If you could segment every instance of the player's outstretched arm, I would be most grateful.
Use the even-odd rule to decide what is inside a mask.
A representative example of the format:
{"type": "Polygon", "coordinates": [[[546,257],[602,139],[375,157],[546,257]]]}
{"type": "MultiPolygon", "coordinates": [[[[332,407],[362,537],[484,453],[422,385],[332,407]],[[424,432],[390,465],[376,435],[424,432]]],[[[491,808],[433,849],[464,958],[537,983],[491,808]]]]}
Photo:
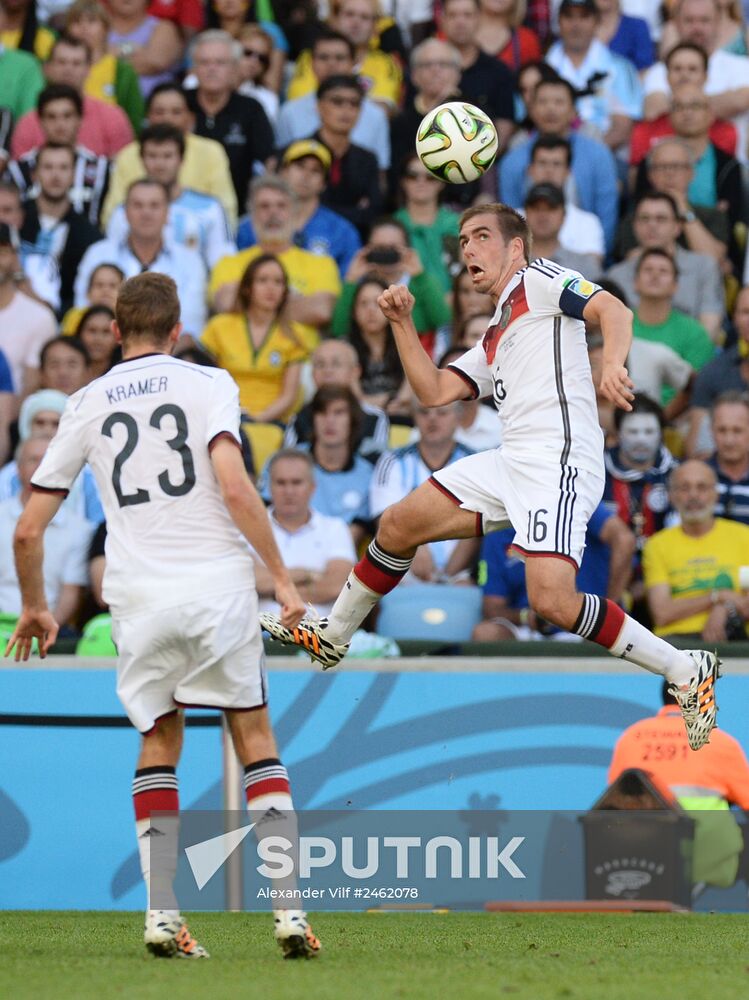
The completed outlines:
{"type": "Polygon", "coordinates": [[[17,523],[14,536],[14,552],[17,575],[22,599],[22,612],[5,649],[5,655],[9,656],[15,650],[15,662],[28,660],[34,637],[38,641],[40,656],[44,658],[57,637],[58,625],[48,608],[44,589],[43,566],[44,549],[43,538],[46,528],[58,510],[64,498],[61,494],[33,492],[30,497],[17,523]]]}
{"type": "Polygon", "coordinates": [[[259,495],[247,475],[238,446],[226,438],[217,441],[211,451],[211,460],[227,508],[235,524],[260,557],[273,578],[276,599],[281,607],[281,619],[286,628],[293,628],[302,618],[306,608],[294,585],[284,564],[274,538],[266,509],[259,495]]]}
{"type": "Polygon", "coordinates": [[[614,296],[605,291],[598,291],[588,302],[583,311],[584,321],[600,326],[604,343],[602,373],[600,389],[603,395],[622,409],[631,410],[631,401],[634,395],[634,385],[628,374],[626,363],[632,339],[632,311],[614,296]]]}
{"type": "Polygon", "coordinates": [[[422,406],[438,406],[468,398],[469,394],[464,381],[449,370],[437,368],[422,347],[412,317],[414,297],[405,285],[392,285],[379,296],[378,303],[385,317],[390,321],[400,358],[407,379],[422,406]]]}

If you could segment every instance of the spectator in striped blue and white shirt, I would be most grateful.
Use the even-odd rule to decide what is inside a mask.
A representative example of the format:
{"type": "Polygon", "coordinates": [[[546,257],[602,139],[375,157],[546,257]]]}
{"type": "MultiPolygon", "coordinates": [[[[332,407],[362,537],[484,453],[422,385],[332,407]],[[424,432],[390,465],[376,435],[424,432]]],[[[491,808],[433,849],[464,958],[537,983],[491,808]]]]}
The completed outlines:
{"type": "MultiPolygon", "coordinates": [[[[185,136],[175,125],[158,124],[143,129],[140,140],[140,151],[147,178],[163,184],[168,189],[170,202],[165,235],[171,242],[198,251],[207,267],[211,269],[222,257],[235,254],[237,249],[222,204],[211,195],[181,187],[178,180],[185,153],[185,136]]],[[[124,205],[119,205],[113,211],[107,227],[107,238],[121,241],[127,236],[128,228],[124,205]]]]}
{"type": "Polygon", "coordinates": [[[749,525],[749,400],[745,394],[734,390],[723,393],[714,403],[711,413],[711,428],[716,450],[708,463],[716,473],[717,479],[718,500],[715,511],[716,516],[749,525]]]}

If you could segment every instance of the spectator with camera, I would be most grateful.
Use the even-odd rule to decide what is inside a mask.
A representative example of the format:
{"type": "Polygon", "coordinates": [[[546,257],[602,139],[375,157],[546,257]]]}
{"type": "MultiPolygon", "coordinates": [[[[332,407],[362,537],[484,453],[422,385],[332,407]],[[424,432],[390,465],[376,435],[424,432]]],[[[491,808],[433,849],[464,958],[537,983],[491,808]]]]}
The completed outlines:
{"type": "Polygon", "coordinates": [[[672,472],[669,482],[671,502],[680,517],[680,525],[659,531],[646,542],[643,553],[643,568],[647,597],[656,633],[661,636],[699,637],[704,642],[713,643],[734,639],[747,639],[746,622],[749,617],[749,597],[740,585],[738,568],[749,566],[749,526],[715,516],[718,494],[716,472],[703,461],[688,460],[672,472]]]}
{"type": "Polygon", "coordinates": [[[413,319],[423,345],[432,358],[439,357],[448,346],[448,336],[445,331],[451,321],[451,311],[437,280],[427,272],[417,251],[411,246],[406,229],[399,220],[385,216],[372,226],[368,242],[354,257],[346,275],[340,297],[336,303],[332,323],[332,331],[335,336],[348,336],[351,325],[354,299],[360,282],[366,276],[372,275],[386,286],[395,283],[407,284],[415,299],[413,319]]]}

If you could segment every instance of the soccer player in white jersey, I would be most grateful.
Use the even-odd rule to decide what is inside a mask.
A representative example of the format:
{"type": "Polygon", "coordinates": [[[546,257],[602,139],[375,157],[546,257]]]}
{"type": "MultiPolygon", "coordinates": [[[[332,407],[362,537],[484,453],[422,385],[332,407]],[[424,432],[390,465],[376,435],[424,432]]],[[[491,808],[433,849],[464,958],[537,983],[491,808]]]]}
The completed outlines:
{"type": "MultiPolygon", "coordinates": [[[[42,572],[44,533],[86,461],[96,476],[108,526],[104,596],[112,612],[113,636],[118,649],[117,690],[128,716],[143,737],[133,785],[137,839],[148,896],[144,938],[148,949],[157,956],[208,957],[188,931],[171,888],[178,861],[178,790],[176,772],[183,736],[183,707],[208,706],[223,709],[244,774],[248,811],[257,824],[295,823],[287,771],[279,759],[266,705],[267,693],[263,648],[257,621],[257,597],[248,540],[271,572],[284,625],[294,627],[305,609],[280,557],[263,503],[246,475],[240,447],[238,388],[226,371],[186,363],[170,356],[181,330],[175,282],[165,274],[145,273],[128,280],[119,291],[114,329],[122,344],[123,361],[68,399],[57,433],[32,481],[32,494],[18,522],[13,546],[24,608],[5,652],[26,661],[35,636],[43,657],[57,636],[58,626],[45,603],[42,572]]],[[[275,910],[275,935],[286,957],[313,956],[320,948],[302,910],[275,910]]]]}
{"type": "Polygon", "coordinates": [[[543,258],[531,261],[528,224],[517,212],[502,204],[471,207],[461,217],[460,244],[475,289],[492,297],[496,311],[482,341],[444,369],[437,369],[422,349],[411,316],[414,299],[404,286],[393,285],[380,296],[379,305],[390,321],[407,378],[422,406],[441,406],[456,400],[491,395],[502,418],[503,442],[501,448],[466,457],[437,472],[404,499],[383,511],[376,537],[350,575],[327,620],[304,619],[292,630],[270,614],[261,615],[261,623],[275,638],[303,647],[327,668],[343,658],[352,635],[380,598],[394,588],[407,572],[418,546],[436,540],[473,537],[511,523],[515,531],[514,548],[525,558],[528,598],[533,611],[557,626],[598,643],[617,655],[667,678],[682,709],[691,747],[696,750],[708,740],[716,715],[714,688],[719,672],[718,658],[709,652],[677,650],[632,619],[610,600],[576,592],[575,579],[582,555],[587,522],[601,498],[604,484],[603,443],[587,352],[583,319],[600,327],[605,341],[601,393],[625,410],[631,409],[632,383],[624,366],[632,336],[632,314],[619,300],[578,274],[543,258]]]}

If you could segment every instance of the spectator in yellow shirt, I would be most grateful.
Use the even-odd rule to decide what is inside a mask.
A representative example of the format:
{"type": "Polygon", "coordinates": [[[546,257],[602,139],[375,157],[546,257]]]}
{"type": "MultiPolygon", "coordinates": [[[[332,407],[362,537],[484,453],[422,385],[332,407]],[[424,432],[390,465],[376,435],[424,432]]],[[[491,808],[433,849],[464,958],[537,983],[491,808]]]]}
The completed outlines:
{"type": "MultiPolygon", "coordinates": [[[[392,114],[401,104],[403,79],[401,66],[395,58],[378,47],[377,25],[378,21],[378,0],[333,0],[329,22],[330,26],[350,40],[356,49],[356,61],[354,73],[358,75],[369,98],[381,104],[392,114]]],[[[311,50],[304,50],[296,60],[296,69],[288,88],[288,99],[294,99],[316,91],[319,82],[316,78],[312,66],[311,50]]]]}
{"type": "Polygon", "coordinates": [[[288,276],[290,291],[288,312],[289,318],[298,324],[299,335],[307,351],[311,353],[319,342],[320,328],[327,326],[331,319],[336,300],[341,291],[341,282],[335,259],[303,250],[293,244],[294,223],[293,219],[294,197],[287,183],[277,176],[266,174],[253,180],[250,187],[248,208],[257,242],[255,246],[220,260],[213,269],[209,285],[209,299],[215,311],[226,311],[233,307],[239,282],[249,262],[262,254],[274,254],[281,262],[288,276]]]}
{"type": "MultiPolygon", "coordinates": [[[[155,87],[150,93],[146,107],[146,115],[149,124],[168,124],[176,127],[185,135],[185,153],[178,178],[180,187],[211,195],[220,200],[232,230],[237,224],[237,202],[225,150],[217,141],[192,134],[194,118],[183,92],[178,84],[166,82],[155,87]]],[[[123,148],[115,158],[110,175],[109,188],[101,214],[101,225],[105,228],[115,207],[124,202],[128,188],[133,181],[145,177],[146,173],[140,154],[139,142],[136,140],[123,148]]]]}
{"type": "Polygon", "coordinates": [[[295,409],[299,392],[301,364],[307,357],[298,326],[287,318],[286,309],[290,296],[290,286],[285,270],[278,258],[270,254],[259,254],[246,268],[239,282],[234,311],[217,315],[210,320],[203,332],[201,342],[219,364],[229,372],[238,384],[242,409],[256,422],[286,421],[295,409]]]}
{"type": "Polygon", "coordinates": [[[749,595],[741,592],[739,582],[739,567],[749,566],[749,526],[715,517],[714,511],[717,500],[717,482],[714,470],[704,462],[691,459],[673,471],[669,484],[672,505],[680,514],[680,525],[659,531],[646,542],[643,553],[643,571],[648,600],[657,636],[682,635],[699,636],[707,643],[720,642],[730,638],[746,638],[745,622],[749,619],[749,595]]]}
{"type": "Polygon", "coordinates": [[[35,0],[17,0],[12,4],[0,4],[0,43],[6,48],[29,52],[43,62],[49,57],[55,38],[54,33],[46,27],[39,24],[35,0]]]}

